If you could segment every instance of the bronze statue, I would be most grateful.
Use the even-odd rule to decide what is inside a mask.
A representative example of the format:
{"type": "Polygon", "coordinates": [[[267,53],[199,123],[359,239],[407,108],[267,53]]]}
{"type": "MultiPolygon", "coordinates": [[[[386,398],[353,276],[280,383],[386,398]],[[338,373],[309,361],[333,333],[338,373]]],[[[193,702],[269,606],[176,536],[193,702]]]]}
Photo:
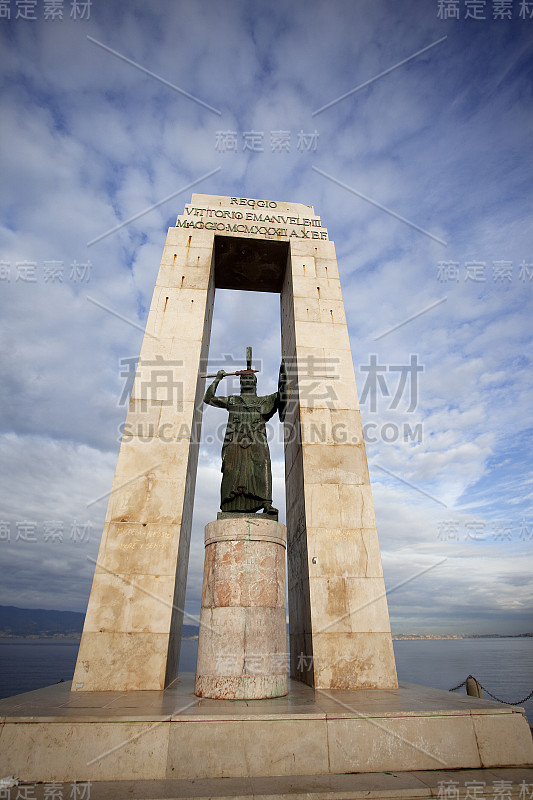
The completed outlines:
{"type": "Polygon", "coordinates": [[[287,382],[284,362],[281,364],[278,391],[268,396],[257,396],[256,390],[257,382],[256,371],[251,368],[252,350],[247,347],[247,369],[234,373],[229,373],[219,370],[214,380],[205,393],[204,402],[213,406],[226,409],[229,414],[222,451],[221,512],[235,514],[249,514],[262,510],[264,514],[277,519],[278,510],[272,506],[272,483],[270,455],[266,433],[266,423],[278,410],[280,421],[284,421],[287,398],[287,382]],[[219,383],[228,373],[240,376],[240,394],[227,397],[214,396],[219,383]]]}

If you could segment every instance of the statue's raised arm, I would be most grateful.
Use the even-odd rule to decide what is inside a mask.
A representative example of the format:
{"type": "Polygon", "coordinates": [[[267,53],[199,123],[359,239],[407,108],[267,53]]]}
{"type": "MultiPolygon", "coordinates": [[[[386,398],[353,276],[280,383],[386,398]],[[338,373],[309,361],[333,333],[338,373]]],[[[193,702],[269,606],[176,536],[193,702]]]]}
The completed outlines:
{"type": "Polygon", "coordinates": [[[215,379],[206,391],[204,398],[204,403],[221,408],[227,408],[228,398],[226,397],[216,397],[215,393],[220,381],[224,378],[226,374],[223,370],[219,370],[216,375],[215,379]]]}

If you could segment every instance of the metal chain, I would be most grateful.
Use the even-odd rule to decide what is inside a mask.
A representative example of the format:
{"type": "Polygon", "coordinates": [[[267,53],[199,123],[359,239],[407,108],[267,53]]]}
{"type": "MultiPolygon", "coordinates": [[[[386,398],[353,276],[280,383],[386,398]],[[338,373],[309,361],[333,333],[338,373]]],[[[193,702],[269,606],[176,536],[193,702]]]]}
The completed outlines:
{"type": "Polygon", "coordinates": [[[498,701],[498,702],[514,706],[520,706],[532,697],[533,697],[533,690],[523,699],[515,702],[511,702],[503,700],[498,698],[487,690],[480,684],[479,684],[482,690],[492,698],[498,701]]]}
{"type": "Polygon", "coordinates": [[[460,688],[466,685],[466,680],[464,681],[455,687],[454,687],[448,690],[450,691],[455,691],[460,688]]]}
{"type": "Polygon", "coordinates": [[[533,697],[533,690],[523,699],[516,702],[511,702],[503,700],[497,697],[490,692],[483,686],[480,683],[473,675],[469,675],[467,679],[461,683],[457,686],[448,691],[455,691],[460,688],[466,685],[468,678],[472,678],[477,682],[480,687],[485,693],[498,702],[514,706],[520,706],[528,700],[533,697]]]}

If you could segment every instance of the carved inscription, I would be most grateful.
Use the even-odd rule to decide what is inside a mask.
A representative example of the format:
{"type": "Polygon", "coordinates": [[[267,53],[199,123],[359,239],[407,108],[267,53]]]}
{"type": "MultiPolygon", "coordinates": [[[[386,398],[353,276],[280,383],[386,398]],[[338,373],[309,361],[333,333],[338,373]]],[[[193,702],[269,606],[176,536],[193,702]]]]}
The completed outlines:
{"type": "Polygon", "coordinates": [[[337,538],[345,539],[349,539],[355,537],[353,536],[360,532],[356,529],[324,529],[323,531],[324,535],[337,538]]]}
{"type": "Polygon", "coordinates": [[[251,211],[244,208],[243,210],[185,206],[185,213],[177,218],[176,227],[201,229],[232,233],[244,233],[252,235],[321,240],[328,240],[327,230],[323,228],[320,217],[307,217],[294,216],[277,211],[279,204],[273,201],[257,200],[246,198],[231,198],[231,205],[242,206],[255,209],[251,211]]]}
{"type": "Polygon", "coordinates": [[[126,551],[139,550],[163,550],[167,548],[168,541],[172,539],[172,533],[167,531],[148,528],[136,528],[127,529],[120,531],[119,548],[126,551]]]}

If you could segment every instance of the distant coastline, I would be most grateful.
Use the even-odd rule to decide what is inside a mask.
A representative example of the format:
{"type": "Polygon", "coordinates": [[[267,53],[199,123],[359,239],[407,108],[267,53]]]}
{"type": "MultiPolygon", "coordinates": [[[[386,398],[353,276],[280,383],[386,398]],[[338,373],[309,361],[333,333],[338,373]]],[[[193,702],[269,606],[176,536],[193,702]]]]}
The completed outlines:
{"type": "MultiPolygon", "coordinates": [[[[0,606],[0,641],[35,641],[40,640],[66,642],[79,642],[81,638],[85,616],[82,612],[52,610],[46,609],[25,609],[13,606],[0,606]]],[[[183,625],[183,639],[198,639],[198,626],[192,625],[183,625]]]]}
{"type": "Polygon", "coordinates": [[[392,640],[424,640],[429,639],[433,640],[440,639],[475,639],[514,638],[533,637],[533,633],[509,634],[477,634],[473,633],[463,634],[441,634],[437,633],[425,634],[414,634],[402,633],[396,634],[392,633],[392,640]]]}
{"type": "Polygon", "coordinates": [[[72,642],[79,642],[81,639],[81,633],[67,633],[63,634],[59,633],[47,634],[48,633],[36,634],[16,634],[0,631],[0,643],[3,641],[34,641],[38,640],[72,642]]]}
{"type": "MultiPolygon", "coordinates": [[[[85,617],[84,613],[78,612],[36,609],[23,609],[12,606],[0,606],[0,640],[32,640],[65,641],[80,642],[85,617]]],[[[392,633],[392,639],[396,641],[403,640],[474,639],[518,638],[533,637],[533,632],[517,634],[500,634],[496,633],[484,634],[468,633],[464,634],[456,633],[451,634],[439,633],[392,633]]],[[[195,625],[183,625],[182,640],[193,640],[198,639],[199,628],[195,625]]]]}

